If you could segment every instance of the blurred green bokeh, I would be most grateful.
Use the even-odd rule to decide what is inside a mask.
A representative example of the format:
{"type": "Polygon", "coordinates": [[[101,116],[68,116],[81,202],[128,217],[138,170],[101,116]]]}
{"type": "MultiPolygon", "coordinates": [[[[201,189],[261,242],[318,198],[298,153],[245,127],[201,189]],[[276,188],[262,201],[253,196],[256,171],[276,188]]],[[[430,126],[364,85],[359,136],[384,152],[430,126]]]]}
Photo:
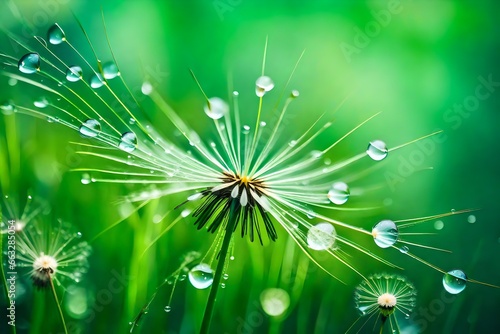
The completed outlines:
{"type": "MultiPolygon", "coordinates": [[[[304,49],[305,53],[288,87],[301,92],[291,108],[292,119],[288,131],[292,139],[323,112],[335,122],[332,130],[317,138],[317,146],[323,148],[373,114],[383,112],[329,155],[333,161],[362,152],[370,140],[380,138],[393,147],[441,129],[445,132],[430,146],[412,145],[392,153],[369,181],[355,185],[361,190],[375,184],[382,186],[359,202],[384,207],[373,213],[341,213],[334,218],[369,228],[380,219],[412,218],[468,208],[478,208],[475,224],[467,223],[467,214],[444,219],[444,228],[437,232],[430,221],[422,230],[438,233],[418,240],[424,244],[453,250],[452,254],[416,249],[416,254],[447,270],[461,268],[474,279],[500,285],[500,229],[498,207],[500,182],[498,154],[500,90],[498,3],[491,1],[288,1],[210,0],[204,1],[112,0],[101,3],[68,0],[34,1],[25,0],[1,3],[1,28],[22,35],[27,22],[32,28],[32,34],[44,36],[49,25],[58,21],[73,44],[81,47],[89,58],[91,53],[71,11],[78,17],[103,60],[111,59],[101,17],[101,5],[111,45],[123,76],[135,93],[144,78],[151,79],[183,119],[208,140],[216,135],[202,114],[203,97],[189,73],[192,68],[208,95],[226,97],[234,88],[242,92],[241,111],[250,121],[258,105],[253,95],[255,79],[260,75],[265,42],[268,37],[266,73],[276,81],[276,94],[267,107],[271,108],[304,49]],[[334,111],[347,95],[348,99],[339,111],[334,111]]],[[[212,333],[344,333],[358,316],[354,308],[353,291],[361,278],[341,264],[331,264],[345,284],[340,283],[307,261],[297,248],[291,254],[285,230],[279,229],[278,243],[263,246],[236,238],[235,259],[228,268],[229,278],[217,301],[212,333]],[[299,273],[306,272],[303,286],[284,285],[293,299],[286,317],[276,320],[266,317],[258,298],[263,289],[276,286],[281,258],[292,258],[299,273]]],[[[177,225],[141,257],[146,246],[165,226],[151,222],[155,215],[182,202],[182,196],[153,203],[94,241],[90,270],[85,280],[65,293],[65,312],[76,333],[127,332],[130,322],[164,278],[174,271],[187,251],[207,251],[214,236],[195,229],[190,218],[177,225]],[[99,300],[113,276],[122,272],[132,277],[110,300],[99,300]]],[[[89,240],[117,220],[129,207],[115,203],[132,188],[106,184],[81,185],[81,175],[67,170],[90,165],[90,161],[75,154],[77,147],[67,143],[80,138],[69,129],[21,115],[0,116],[0,158],[3,162],[0,176],[2,193],[22,197],[28,191],[51,202],[55,215],[73,223],[89,240]],[[21,174],[14,178],[6,168],[8,142],[18,147],[21,174]]],[[[419,293],[414,321],[426,333],[487,333],[499,327],[500,290],[471,283],[452,303],[442,303],[441,274],[390,249],[381,255],[406,269],[401,272],[365,257],[348,259],[364,273],[400,273],[414,283],[419,293]]],[[[144,333],[190,333],[199,327],[208,293],[181,281],[173,296],[171,313],[163,312],[171,291],[161,289],[137,331],[144,333]]],[[[20,333],[59,333],[61,329],[53,301],[43,293],[29,290],[19,301],[17,312],[20,333]]],[[[34,99],[24,85],[9,86],[7,77],[0,76],[0,98],[30,105],[34,99]]],[[[140,98],[158,130],[167,135],[173,133],[150,100],[140,98]]],[[[12,47],[3,37],[0,51],[12,53],[12,47]]],[[[3,334],[8,332],[3,318],[0,326],[3,334]]]]}

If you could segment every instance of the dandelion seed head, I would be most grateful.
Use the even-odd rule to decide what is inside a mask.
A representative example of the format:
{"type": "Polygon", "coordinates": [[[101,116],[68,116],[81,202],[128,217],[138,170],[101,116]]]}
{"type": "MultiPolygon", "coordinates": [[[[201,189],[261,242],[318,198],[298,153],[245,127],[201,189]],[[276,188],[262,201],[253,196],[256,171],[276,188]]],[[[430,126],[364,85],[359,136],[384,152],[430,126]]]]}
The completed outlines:
{"type": "Polygon", "coordinates": [[[396,306],[397,300],[396,296],[390,293],[384,293],[378,297],[377,301],[380,307],[385,308],[393,308],[396,306]]]}

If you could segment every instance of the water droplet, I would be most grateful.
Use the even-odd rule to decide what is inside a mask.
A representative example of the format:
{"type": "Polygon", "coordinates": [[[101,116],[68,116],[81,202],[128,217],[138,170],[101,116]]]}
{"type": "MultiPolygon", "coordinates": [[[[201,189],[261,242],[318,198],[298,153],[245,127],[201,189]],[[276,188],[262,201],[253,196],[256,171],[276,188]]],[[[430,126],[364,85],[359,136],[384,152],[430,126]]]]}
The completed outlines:
{"type": "Polygon", "coordinates": [[[168,313],[169,312],[171,312],[171,306],[167,305],[166,307],[165,305],[164,311],[168,313]]]}
{"type": "Polygon", "coordinates": [[[9,115],[13,114],[16,110],[16,108],[12,101],[5,101],[0,105],[0,109],[4,115],[9,115]]]}
{"type": "Polygon", "coordinates": [[[467,219],[468,223],[471,223],[472,224],[476,222],[476,217],[473,215],[469,215],[467,219]]]}
{"type": "MultiPolygon", "coordinates": [[[[76,82],[82,79],[83,69],[79,66],[74,65],[69,67],[66,72],[66,79],[71,82],[76,82]]],[[[92,81],[91,84],[92,86],[92,81]]]]}
{"type": "Polygon", "coordinates": [[[406,246],[403,246],[399,249],[401,253],[406,254],[409,252],[409,247],[405,245],[406,246]]]}
{"type": "Polygon", "coordinates": [[[113,62],[108,62],[104,64],[102,69],[103,73],[105,79],[110,80],[120,75],[117,65],[113,62]]]}
{"type": "Polygon", "coordinates": [[[136,135],[132,132],[126,132],[121,136],[121,140],[118,146],[120,149],[124,151],[129,153],[135,150],[137,146],[137,139],[136,135]]]}
{"type": "Polygon", "coordinates": [[[388,150],[386,145],[384,141],[379,140],[375,140],[369,143],[366,153],[373,159],[373,160],[378,161],[382,160],[387,157],[388,153],[388,150]]]}
{"type": "Polygon", "coordinates": [[[141,87],[141,92],[145,95],[150,95],[152,93],[153,89],[153,87],[151,83],[147,81],[144,81],[141,87]]]}
{"type": "Polygon", "coordinates": [[[455,209],[451,209],[451,213],[453,214],[457,211],[455,209]]]}
{"type": "Polygon", "coordinates": [[[292,90],[291,95],[289,95],[293,98],[295,98],[299,96],[299,91],[297,90],[292,90]]]}
{"type": "Polygon", "coordinates": [[[43,97],[40,97],[36,100],[34,102],[34,106],[38,108],[45,108],[47,107],[49,103],[46,97],[42,96],[43,97]]]}
{"type": "Polygon", "coordinates": [[[382,220],[373,227],[372,231],[372,235],[376,244],[382,248],[387,248],[395,244],[398,238],[399,233],[396,225],[393,221],[389,220],[382,220]]]}
{"type": "Polygon", "coordinates": [[[307,235],[307,243],[310,248],[316,250],[325,250],[331,248],[335,242],[336,236],[336,232],[334,227],[332,224],[325,222],[321,222],[309,228],[307,235]]]}
{"type": "Polygon", "coordinates": [[[234,256],[230,256],[230,260],[232,261],[236,258],[234,256]]]}
{"type": "Polygon", "coordinates": [[[225,115],[229,111],[229,107],[227,103],[223,100],[217,97],[213,97],[209,99],[209,104],[207,104],[204,108],[205,113],[211,118],[217,120],[215,119],[219,119],[225,115]]]}
{"type": "Polygon", "coordinates": [[[225,283],[221,283],[220,285],[223,290],[226,286],[226,284],[225,283]]]}
{"type": "Polygon", "coordinates": [[[443,229],[444,225],[444,222],[440,220],[438,220],[434,223],[434,227],[436,230],[440,230],[443,229]]]}
{"type": "Polygon", "coordinates": [[[276,317],[281,315],[287,311],[289,307],[290,303],[290,299],[289,295],[285,290],[277,288],[270,288],[263,291],[260,296],[260,301],[264,312],[271,316],[276,317]]]}
{"type": "Polygon", "coordinates": [[[40,70],[40,57],[38,53],[29,53],[27,54],[26,54],[22,57],[21,58],[18,63],[18,69],[22,72],[27,74],[31,74],[35,73],[40,70]]]}
{"type": "Polygon", "coordinates": [[[255,91],[257,96],[260,97],[264,96],[266,92],[271,91],[274,87],[274,83],[270,77],[266,76],[260,76],[256,81],[256,89],[255,91]]]}
{"type": "Polygon", "coordinates": [[[95,73],[91,78],[89,83],[92,88],[95,89],[102,87],[104,84],[104,80],[101,74],[97,73],[95,73]]]}
{"type": "Polygon", "coordinates": [[[60,44],[66,40],[65,34],[61,27],[56,23],[55,24],[51,26],[48,30],[48,39],[51,44],[56,45],[60,44]]]}
{"type": "Polygon", "coordinates": [[[288,145],[291,147],[294,147],[297,143],[297,141],[295,140],[291,140],[288,145]]]}
{"type": "Polygon", "coordinates": [[[81,232],[77,232],[75,236],[77,238],[81,238],[82,237],[82,233],[81,232]]]}
{"type": "Polygon", "coordinates": [[[91,178],[89,174],[88,173],[84,173],[83,175],[82,173],[81,182],[82,184],[86,185],[91,183],[91,178]]]}
{"type": "Polygon", "coordinates": [[[314,159],[318,159],[322,157],[323,153],[323,152],[318,150],[314,150],[310,152],[310,156],[314,159]]]}
{"type": "Polygon", "coordinates": [[[88,119],[80,126],[79,131],[81,135],[92,138],[97,136],[101,130],[101,126],[99,122],[97,120],[93,119],[88,119]]]}
{"type": "Polygon", "coordinates": [[[350,194],[350,192],[349,188],[347,184],[343,182],[337,182],[332,185],[332,186],[327,195],[328,199],[333,203],[339,205],[346,203],[349,198],[350,194]]]}
{"type": "Polygon", "coordinates": [[[195,288],[200,289],[205,289],[211,286],[213,279],[213,275],[214,277],[213,271],[208,264],[200,263],[191,269],[188,276],[191,283],[195,288]]]}
{"type": "Polygon", "coordinates": [[[226,273],[223,274],[223,279],[226,280],[229,278],[229,275],[226,273]]]}
{"type": "Polygon", "coordinates": [[[9,86],[15,86],[18,82],[18,80],[14,78],[9,78],[8,83],[9,86]]]}
{"type": "Polygon", "coordinates": [[[467,278],[465,273],[461,270],[455,269],[457,270],[452,270],[447,273],[443,276],[443,285],[446,291],[452,294],[457,294],[463,291],[466,287],[467,278]]]}

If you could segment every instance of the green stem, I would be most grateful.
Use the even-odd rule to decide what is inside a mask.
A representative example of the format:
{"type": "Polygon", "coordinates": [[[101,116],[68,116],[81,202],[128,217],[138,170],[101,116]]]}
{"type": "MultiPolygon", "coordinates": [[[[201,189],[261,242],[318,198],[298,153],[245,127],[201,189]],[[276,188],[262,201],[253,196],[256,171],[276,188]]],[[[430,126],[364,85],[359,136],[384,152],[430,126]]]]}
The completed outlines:
{"type": "Polygon", "coordinates": [[[64,330],[65,334],[68,334],[68,332],[64,317],[62,310],[60,306],[55,288],[53,282],[52,278],[50,275],[50,273],[47,273],[53,294],[55,302],[57,306],[62,323],[64,330]]]}
{"type": "Polygon", "coordinates": [[[214,308],[215,302],[220,284],[222,276],[223,276],[224,266],[229,247],[233,232],[234,227],[236,223],[238,217],[236,208],[238,203],[238,200],[232,200],[230,207],[228,223],[226,225],[224,237],[222,245],[220,250],[218,263],[217,266],[207,303],[201,327],[200,334],[207,334],[209,330],[214,308]]]}

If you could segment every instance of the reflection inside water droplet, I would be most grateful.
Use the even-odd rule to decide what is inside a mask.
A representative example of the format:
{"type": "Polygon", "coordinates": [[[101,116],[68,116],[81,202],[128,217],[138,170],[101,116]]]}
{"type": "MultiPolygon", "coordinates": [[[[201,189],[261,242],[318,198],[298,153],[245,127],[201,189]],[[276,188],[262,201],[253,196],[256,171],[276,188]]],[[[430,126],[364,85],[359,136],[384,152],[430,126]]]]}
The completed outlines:
{"type": "Polygon", "coordinates": [[[372,235],[376,244],[382,248],[387,248],[395,244],[398,238],[399,233],[396,225],[393,221],[389,220],[383,220],[378,223],[372,228],[372,235]]]}
{"type": "Polygon", "coordinates": [[[213,275],[214,277],[213,271],[208,264],[200,263],[191,269],[188,275],[189,276],[189,280],[194,287],[198,289],[205,289],[211,286],[213,279],[213,275]]]}
{"type": "Polygon", "coordinates": [[[452,294],[457,294],[463,291],[466,287],[467,279],[466,274],[462,270],[456,269],[457,270],[452,270],[447,273],[443,276],[443,285],[446,291],[452,294]]]}
{"type": "Polygon", "coordinates": [[[386,145],[384,141],[378,140],[376,140],[369,143],[366,153],[367,153],[369,157],[376,161],[378,161],[382,160],[387,157],[388,153],[388,150],[386,145]]]}

